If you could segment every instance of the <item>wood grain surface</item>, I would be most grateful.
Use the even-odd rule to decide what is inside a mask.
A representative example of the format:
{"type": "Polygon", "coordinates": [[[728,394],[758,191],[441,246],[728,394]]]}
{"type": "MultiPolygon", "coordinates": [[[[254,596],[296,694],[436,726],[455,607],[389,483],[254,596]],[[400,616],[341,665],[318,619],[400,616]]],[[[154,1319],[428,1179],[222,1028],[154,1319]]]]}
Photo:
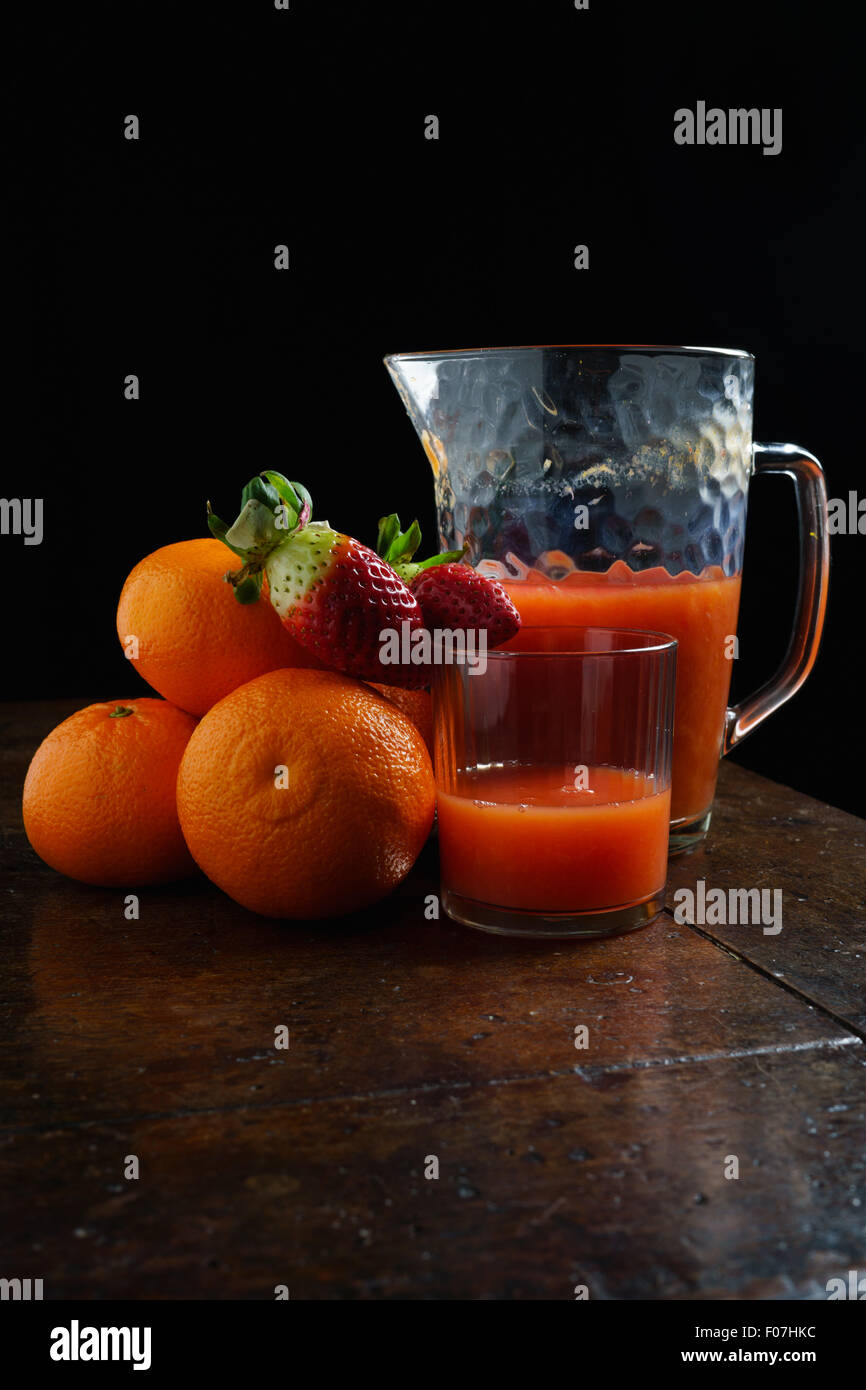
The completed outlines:
{"type": "Polygon", "coordinates": [[[602,943],[530,942],[492,938],[425,915],[425,901],[438,890],[435,840],[396,895],[364,914],[324,925],[279,923],[253,917],[201,879],[140,894],[140,920],[124,918],[124,893],[75,885],[53,873],[29,850],[20,821],[20,789],[28,760],[42,736],[82,701],[0,706],[2,869],[0,997],[2,1223],[0,1275],[44,1278],[46,1298],[273,1298],[275,1284],[288,1284],[293,1299],[571,1299],[578,1284],[598,1299],[823,1298],[827,1278],[866,1266],[866,823],[735,767],[724,764],[708,845],[671,863],[667,916],[644,931],[602,943]],[[707,927],[674,922],[673,893],[702,879],[708,887],[782,888],[783,930],[771,937],[758,926],[707,927]],[[291,1030],[288,1051],[273,1047],[279,1024],[291,1030]],[[139,1180],[123,1178],[130,1154],[140,1159],[139,1180]],[[573,1046],[578,1025],[588,1027],[588,1047],[573,1046]],[[424,1176],[435,1156],[439,1178],[424,1176]]]}

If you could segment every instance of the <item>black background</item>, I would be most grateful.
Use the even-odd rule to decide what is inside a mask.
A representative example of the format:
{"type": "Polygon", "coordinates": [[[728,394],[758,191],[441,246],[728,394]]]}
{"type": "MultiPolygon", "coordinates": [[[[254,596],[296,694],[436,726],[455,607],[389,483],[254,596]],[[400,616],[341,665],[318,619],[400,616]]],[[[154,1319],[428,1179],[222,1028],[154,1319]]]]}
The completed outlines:
{"type": "MultiPolygon", "coordinates": [[[[864,392],[862,23],[842,4],[652,3],[574,2],[338,5],[302,0],[279,12],[266,0],[228,5],[97,4],[39,9],[11,36],[6,133],[13,159],[6,189],[12,217],[6,401],[12,441],[4,466],[3,496],[44,496],[46,533],[41,547],[3,536],[5,696],[119,698],[144,690],[115,639],[114,611],[125,574],[151,549],[205,532],[204,500],[233,517],[244,481],[267,465],[307,482],[320,516],[372,543],[381,513],[418,514],[432,546],[435,536],[429,467],[380,360],[389,351],[531,342],[683,342],[745,348],[757,354],[756,438],[799,442],[823,459],[831,497],[863,486],[859,426],[864,392]],[[783,153],[770,158],[754,147],[677,147],[673,111],[696,104],[783,108],[783,153]],[[275,244],[290,245],[291,270],[274,270],[275,244]],[[575,244],[589,245],[590,270],[573,270],[575,244]],[[126,374],[141,377],[141,400],[124,400],[126,374]],[[139,115],[141,139],[124,139],[124,116],[139,115]],[[440,140],[424,139],[426,115],[439,116],[440,140]]],[[[805,689],[750,738],[736,759],[812,794],[865,815],[861,611],[866,537],[836,537],[823,654],[805,689]]],[[[794,489],[772,477],[753,485],[734,694],[758,686],[782,658],[791,625],[796,568],[794,489]]]]}

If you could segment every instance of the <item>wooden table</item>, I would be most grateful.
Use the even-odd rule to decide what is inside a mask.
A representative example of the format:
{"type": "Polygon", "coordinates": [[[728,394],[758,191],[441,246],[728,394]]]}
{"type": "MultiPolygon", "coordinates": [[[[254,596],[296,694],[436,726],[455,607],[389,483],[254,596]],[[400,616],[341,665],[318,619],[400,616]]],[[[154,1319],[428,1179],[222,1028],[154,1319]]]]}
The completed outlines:
{"type": "Polygon", "coordinates": [[[47,869],[30,850],[20,824],[20,787],[29,757],[47,730],[85,701],[3,706],[2,1122],[3,1275],[43,1277],[46,1298],[272,1298],[279,1283],[296,1299],[572,1299],[579,1284],[595,1299],[823,1298],[828,1278],[866,1267],[866,823],[727,763],[724,767],[708,846],[672,863],[668,900],[679,886],[783,888],[784,930],[678,925],[670,914],[648,930],[610,941],[580,944],[504,940],[425,918],[425,896],[438,890],[435,840],[398,893],[375,909],[331,925],[280,924],[251,916],[202,880],[165,890],[142,890],[139,921],[125,919],[123,893],[75,885],[47,869]],[[289,1050],[274,1049],[275,1027],[290,1029],[289,1050]],[[575,1026],[588,1025],[589,1048],[575,1050],[575,1026]],[[123,1177],[128,1155],[139,1157],[140,1178],[123,1177]],[[439,1179],[425,1177],[428,1155],[439,1159],[439,1179]]]}

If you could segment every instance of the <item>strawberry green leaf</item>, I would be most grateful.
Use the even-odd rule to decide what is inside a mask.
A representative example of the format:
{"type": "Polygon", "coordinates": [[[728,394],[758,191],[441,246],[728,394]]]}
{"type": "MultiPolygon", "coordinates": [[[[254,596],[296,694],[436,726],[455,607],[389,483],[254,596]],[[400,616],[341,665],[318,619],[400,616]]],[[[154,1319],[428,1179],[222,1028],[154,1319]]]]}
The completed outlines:
{"type": "Polygon", "coordinates": [[[414,562],[412,558],[421,544],[421,533],[419,524],[416,519],[405,532],[401,532],[398,514],[391,514],[380,519],[376,550],[380,557],[393,568],[406,583],[410,583],[422,570],[435,566],[462,560],[466,548],[433,556],[423,562],[414,562]]]}
{"type": "Polygon", "coordinates": [[[399,563],[409,563],[421,542],[421,533],[419,524],[416,519],[405,532],[401,532],[398,514],[393,514],[380,520],[376,551],[388,564],[395,566],[399,563]]]}
{"type": "Polygon", "coordinates": [[[248,605],[258,601],[261,591],[263,577],[261,571],[245,578],[234,586],[234,598],[243,605],[248,605]]]}
{"type": "Polygon", "coordinates": [[[400,532],[399,518],[396,513],[380,519],[376,547],[377,554],[387,561],[390,549],[394,541],[400,532]]]}
{"type": "Polygon", "coordinates": [[[297,516],[301,511],[302,503],[293,484],[282,474],[273,470],[264,470],[261,476],[271,485],[281,501],[297,516]]]}
{"type": "Polygon", "coordinates": [[[240,558],[245,558],[245,551],[229,542],[226,538],[229,529],[228,525],[212,512],[208,503],[207,523],[212,535],[223,543],[236,555],[240,558]]]}
{"type": "Polygon", "coordinates": [[[245,503],[241,513],[227,533],[227,541],[232,546],[238,546],[247,558],[262,558],[285,538],[285,531],[277,528],[275,514],[280,505],[279,500],[274,508],[254,497],[250,497],[245,503]]]}
{"type": "Polygon", "coordinates": [[[285,511],[285,524],[279,527],[285,533],[294,534],[308,524],[312,515],[312,499],[307,489],[301,484],[289,480],[282,474],[273,470],[265,470],[262,475],[276,489],[285,511]]]}
{"type": "Polygon", "coordinates": [[[309,521],[312,516],[313,506],[311,495],[307,489],[297,481],[293,481],[291,485],[299,498],[301,503],[300,517],[299,520],[305,524],[309,521]]]}
{"type": "Polygon", "coordinates": [[[395,561],[403,560],[405,562],[411,561],[421,543],[421,531],[418,521],[414,520],[406,532],[398,536],[394,546],[395,552],[394,557],[395,561]]]}
{"type": "Polygon", "coordinates": [[[453,563],[461,561],[464,557],[466,545],[460,551],[444,552],[433,556],[424,561],[416,563],[413,567],[416,573],[441,565],[449,563],[453,563]]]}
{"type": "Polygon", "coordinates": [[[262,477],[256,476],[250,480],[244,488],[242,494],[242,509],[250,501],[256,502],[274,512],[281,503],[281,498],[278,490],[262,477]]]}

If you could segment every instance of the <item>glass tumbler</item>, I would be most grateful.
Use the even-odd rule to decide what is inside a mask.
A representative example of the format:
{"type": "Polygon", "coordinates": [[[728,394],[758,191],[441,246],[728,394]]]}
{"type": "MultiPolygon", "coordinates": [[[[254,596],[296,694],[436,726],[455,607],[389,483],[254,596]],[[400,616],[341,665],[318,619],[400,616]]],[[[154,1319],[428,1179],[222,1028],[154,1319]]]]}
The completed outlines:
{"type": "Polygon", "coordinates": [[[541,937],[597,937],[623,933],[651,923],[662,910],[668,851],[676,641],[664,634],[624,629],[537,627],[521,636],[531,649],[489,651],[479,665],[453,664],[433,668],[434,743],[443,906],[454,920],[496,934],[541,937]]]}

